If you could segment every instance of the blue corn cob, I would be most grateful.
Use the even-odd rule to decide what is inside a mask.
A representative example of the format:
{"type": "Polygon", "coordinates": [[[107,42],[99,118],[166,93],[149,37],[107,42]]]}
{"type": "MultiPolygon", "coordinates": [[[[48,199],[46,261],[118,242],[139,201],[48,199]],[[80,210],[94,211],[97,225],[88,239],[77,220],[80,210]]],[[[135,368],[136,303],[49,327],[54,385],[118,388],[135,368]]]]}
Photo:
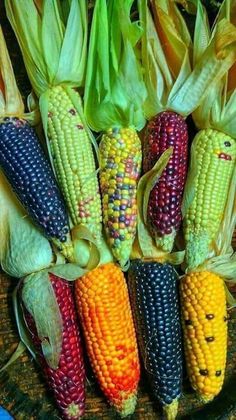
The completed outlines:
{"type": "Polygon", "coordinates": [[[177,283],[178,281],[178,275],[174,269],[170,264],[163,264],[156,262],[150,262],[139,260],[132,260],[128,275],[128,282],[131,304],[135,321],[138,337],[138,341],[143,362],[148,375],[154,396],[160,401],[167,411],[170,407],[177,411],[177,400],[181,393],[182,381],[182,363],[183,359],[182,352],[181,324],[179,312],[179,304],[177,283]]]}
{"type": "Polygon", "coordinates": [[[36,223],[43,231],[46,236],[59,244],[64,244],[67,240],[67,235],[69,232],[69,224],[65,206],[63,201],[51,168],[37,137],[34,130],[26,120],[15,117],[5,117],[0,122],[0,165],[18,198],[29,214],[36,223]]]}

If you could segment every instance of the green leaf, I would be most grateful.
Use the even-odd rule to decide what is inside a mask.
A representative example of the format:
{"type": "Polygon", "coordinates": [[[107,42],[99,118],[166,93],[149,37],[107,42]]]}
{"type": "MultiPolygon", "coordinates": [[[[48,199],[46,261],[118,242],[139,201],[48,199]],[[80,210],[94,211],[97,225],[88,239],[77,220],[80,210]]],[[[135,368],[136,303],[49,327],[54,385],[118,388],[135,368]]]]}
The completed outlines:
{"type": "Polygon", "coordinates": [[[41,342],[42,352],[48,364],[52,369],[56,369],[59,363],[62,345],[62,320],[60,310],[57,301],[47,270],[40,271],[42,272],[32,274],[25,278],[22,291],[22,299],[26,308],[33,318],[36,326],[38,336],[41,342]]]}

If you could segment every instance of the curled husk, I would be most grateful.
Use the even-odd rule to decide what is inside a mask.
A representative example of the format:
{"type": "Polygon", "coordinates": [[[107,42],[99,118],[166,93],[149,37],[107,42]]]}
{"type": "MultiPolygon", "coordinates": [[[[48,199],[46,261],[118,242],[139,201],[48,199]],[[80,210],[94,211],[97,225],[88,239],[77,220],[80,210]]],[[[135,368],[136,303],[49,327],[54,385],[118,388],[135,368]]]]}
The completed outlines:
{"type": "Polygon", "coordinates": [[[216,86],[235,61],[236,55],[236,27],[224,17],[219,19],[211,35],[207,15],[200,1],[192,3],[197,5],[197,12],[194,39],[193,45],[185,22],[175,3],[170,0],[152,0],[151,4],[154,12],[154,23],[150,12],[147,6],[147,0],[139,0],[139,5],[141,24],[144,28],[144,33],[142,39],[142,62],[145,69],[144,77],[148,92],[144,107],[146,116],[150,118],[167,109],[176,112],[185,117],[194,111],[201,103],[205,97],[207,103],[211,88],[216,86]]]}

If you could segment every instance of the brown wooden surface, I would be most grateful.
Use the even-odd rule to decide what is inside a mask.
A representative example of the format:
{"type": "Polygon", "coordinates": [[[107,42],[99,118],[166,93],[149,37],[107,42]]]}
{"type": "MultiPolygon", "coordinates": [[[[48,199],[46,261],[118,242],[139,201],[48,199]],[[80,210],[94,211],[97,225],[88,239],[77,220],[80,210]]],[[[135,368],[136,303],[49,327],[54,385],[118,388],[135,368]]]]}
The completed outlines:
{"type": "MultiPolygon", "coordinates": [[[[4,372],[0,374],[0,404],[10,411],[16,420],[47,420],[60,419],[51,395],[47,389],[39,368],[26,351],[19,359],[4,372]]],[[[0,367],[4,365],[16,348],[19,340],[12,308],[12,292],[17,283],[15,279],[11,279],[0,272],[0,367]]],[[[87,395],[85,420],[101,419],[105,420],[119,418],[106,403],[96,384],[91,372],[88,367],[87,395]]],[[[24,68],[22,59],[14,36],[9,25],[6,20],[3,8],[3,0],[0,0],[0,21],[3,27],[9,48],[18,82],[21,92],[26,96],[30,90],[30,86],[24,68]]],[[[161,419],[160,410],[157,404],[152,401],[145,377],[142,375],[137,407],[132,419],[142,420],[161,419]]],[[[194,409],[201,406],[201,402],[197,400],[196,396],[191,390],[187,381],[185,380],[183,397],[181,399],[179,411],[179,418],[189,418],[194,409]]],[[[229,353],[225,385],[228,380],[236,375],[236,336],[235,331],[236,321],[234,317],[229,323],[229,353]]],[[[229,413],[223,416],[217,416],[217,419],[236,419],[236,405],[233,401],[229,409],[229,413]]],[[[205,419],[216,419],[216,417],[203,415],[205,419]]],[[[236,234],[234,239],[236,244],[236,234]]],[[[231,391],[236,393],[235,389],[231,391]]]]}

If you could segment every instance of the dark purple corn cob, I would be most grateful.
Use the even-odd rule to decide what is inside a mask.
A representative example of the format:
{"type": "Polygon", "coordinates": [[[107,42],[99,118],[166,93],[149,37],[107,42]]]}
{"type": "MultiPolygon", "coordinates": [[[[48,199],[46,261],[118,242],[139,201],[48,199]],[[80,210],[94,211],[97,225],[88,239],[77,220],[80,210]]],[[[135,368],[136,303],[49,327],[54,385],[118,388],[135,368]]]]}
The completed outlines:
{"type": "Polygon", "coordinates": [[[135,322],[141,355],[152,389],[154,395],[164,406],[169,407],[177,406],[177,399],[181,395],[182,383],[182,365],[183,361],[182,348],[181,325],[179,309],[178,285],[178,275],[174,269],[170,264],[163,264],[156,262],[145,262],[141,260],[132,260],[128,274],[128,284],[132,309],[135,322]]]}
{"type": "Polygon", "coordinates": [[[55,370],[49,367],[44,358],[42,353],[40,340],[38,336],[33,318],[24,307],[24,314],[27,325],[44,374],[50,388],[53,392],[58,406],[65,420],[79,420],[84,413],[85,405],[85,372],[81,339],[73,296],[71,285],[66,281],[50,273],[50,278],[55,294],[61,313],[63,325],[63,335],[62,350],[58,368],[55,370]]]}
{"type": "Polygon", "coordinates": [[[153,167],[164,151],[171,147],[173,148],[173,153],[165,170],[150,194],[148,206],[148,213],[147,218],[151,232],[156,238],[163,250],[168,252],[172,250],[175,235],[181,223],[181,208],[183,193],[187,172],[188,142],[188,131],[186,121],[179,115],[171,111],[167,111],[159,114],[148,123],[144,139],[143,160],[143,169],[145,173],[153,167]]]}
{"type": "Polygon", "coordinates": [[[34,130],[27,121],[16,117],[5,117],[0,122],[0,165],[7,178],[20,201],[34,221],[41,227],[48,238],[56,239],[63,243],[67,241],[67,235],[69,232],[69,224],[64,203],[51,168],[34,130]]]}

